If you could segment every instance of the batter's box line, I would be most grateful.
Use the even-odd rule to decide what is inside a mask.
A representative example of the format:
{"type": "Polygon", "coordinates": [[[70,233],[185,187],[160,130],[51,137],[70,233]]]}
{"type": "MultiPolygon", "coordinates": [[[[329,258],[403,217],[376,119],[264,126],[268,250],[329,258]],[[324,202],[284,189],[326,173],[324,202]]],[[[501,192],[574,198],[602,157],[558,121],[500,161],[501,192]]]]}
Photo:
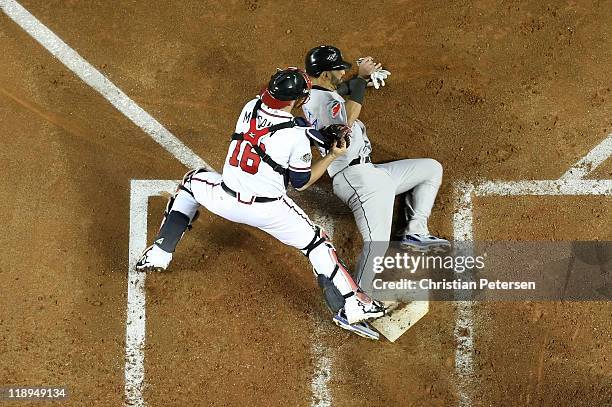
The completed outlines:
{"type": "Polygon", "coordinates": [[[146,273],[136,271],[135,265],[147,244],[147,229],[148,197],[157,196],[175,191],[179,181],[165,180],[131,180],[130,203],[129,262],[127,296],[125,363],[124,377],[125,381],[125,394],[126,406],[141,407],[146,406],[143,396],[143,391],[145,375],[144,368],[144,351],[146,332],[146,313],[145,290],[146,273]]]}
{"type": "MultiPolygon", "coordinates": [[[[586,180],[579,178],[570,178],[566,177],[556,180],[518,181],[487,181],[476,183],[460,182],[455,185],[455,200],[457,204],[457,209],[453,216],[453,233],[455,241],[474,241],[473,225],[474,197],[511,196],[612,196],[612,180],[586,180]]],[[[457,313],[454,334],[457,345],[455,353],[455,366],[456,386],[460,407],[467,407],[472,405],[471,390],[476,384],[476,378],[474,374],[474,340],[475,330],[473,301],[459,301],[457,305],[457,313]]]]}
{"type": "Polygon", "coordinates": [[[487,181],[474,184],[465,182],[461,182],[456,185],[456,200],[458,207],[453,217],[454,235],[455,240],[473,240],[473,197],[500,196],[594,196],[612,195],[612,180],[591,180],[562,178],[558,180],[518,181],[487,181]]]}
{"type": "MultiPolygon", "coordinates": [[[[142,407],[146,406],[143,393],[145,386],[144,354],[146,335],[146,298],[145,289],[146,273],[136,271],[135,266],[141,254],[147,246],[147,222],[149,197],[173,193],[177,187],[179,180],[131,180],[130,201],[129,267],[128,272],[125,359],[124,382],[125,406],[142,407]]],[[[314,374],[311,382],[312,400],[312,407],[331,407],[332,398],[328,384],[332,374],[332,366],[333,354],[324,344],[325,339],[323,321],[315,321],[315,329],[312,341],[311,351],[315,359],[314,374]]],[[[334,222],[319,211],[314,211],[313,220],[318,224],[323,224],[330,235],[334,233],[334,222]]]]}

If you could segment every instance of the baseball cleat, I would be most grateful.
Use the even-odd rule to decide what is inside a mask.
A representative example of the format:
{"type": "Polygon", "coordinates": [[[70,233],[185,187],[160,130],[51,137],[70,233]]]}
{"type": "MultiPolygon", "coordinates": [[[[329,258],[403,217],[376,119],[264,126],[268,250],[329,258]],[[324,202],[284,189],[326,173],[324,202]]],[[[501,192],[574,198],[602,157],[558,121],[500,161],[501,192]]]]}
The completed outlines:
{"type": "Polygon", "coordinates": [[[366,295],[361,292],[348,298],[345,303],[344,309],[344,313],[349,324],[353,325],[360,322],[370,321],[381,317],[385,315],[386,311],[384,306],[381,302],[371,299],[366,295]]]}
{"type": "Polygon", "coordinates": [[[443,251],[451,247],[450,241],[428,234],[406,234],[400,242],[400,247],[403,249],[409,249],[422,252],[437,251],[443,251]]]}
{"type": "Polygon", "coordinates": [[[361,322],[354,324],[349,324],[343,311],[341,309],[338,313],[333,316],[333,322],[338,326],[344,329],[354,333],[362,337],[373,340],[379,340],[380,335],[366,322],[361,322]]]}
{"type": "Polygon", "coordinates": [[[141,271],[147,271],[151,270],[156,271],[162,271],[166,270],[169,264],[172,259],[172,253],[167,252],[163,250],[159,247],[157,245],[153,244],[145,250],[136,264],[135,269],[141,271]]]}

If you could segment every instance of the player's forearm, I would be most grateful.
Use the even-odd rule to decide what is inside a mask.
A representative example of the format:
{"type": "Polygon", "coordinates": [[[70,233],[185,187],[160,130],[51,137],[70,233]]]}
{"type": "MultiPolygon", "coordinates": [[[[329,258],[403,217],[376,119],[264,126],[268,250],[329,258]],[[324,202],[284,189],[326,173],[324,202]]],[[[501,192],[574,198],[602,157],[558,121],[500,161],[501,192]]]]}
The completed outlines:
{"type": "Polygon", "coordinates": [[[311,176],[309,181],[303,186],[297,189],[298,191],[302,191],[308,188],[312,185],[324,174],[331,163],[335,160],[336,156],[330,153],[312,165],[311,172],[311,176]]]}
{"type": "Polygon", "coordinates": [[[362,105],[351,100],[348,100],[345,105],[346,110],[347,114],[347,125],[351,128],[353,124],[359,117],[362,105]]]}
{"type": "Polygon", "coordinates": [[[360,113],[364,98],[367,85],[367,80],[361,77],[356,77],[348,81],[348,86],[350,90],[350,99],[346,102],[345,106],[347,113],[347,123],[350,127],[358,118],[360,113]]]}

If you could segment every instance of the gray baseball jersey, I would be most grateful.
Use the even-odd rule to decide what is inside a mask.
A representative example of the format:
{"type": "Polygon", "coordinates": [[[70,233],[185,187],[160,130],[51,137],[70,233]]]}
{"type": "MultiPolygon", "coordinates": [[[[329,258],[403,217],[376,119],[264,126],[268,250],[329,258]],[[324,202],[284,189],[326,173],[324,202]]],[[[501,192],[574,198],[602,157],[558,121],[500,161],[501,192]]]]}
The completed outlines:
{"type": "MultiPolygon", "coordinates": [[[[410,211],[406,212],[407,227],[405,233],[428,234],[427,221],[442,179],[442,167],[437,161],[429,159],[408,159],[379,164],[361,161],[359,165],[348,166],[355,158],[364,158],[370,155],[372,148],[366,132],[365,126],[359,119],[352,124],[351,142],[346,154],[336,159],[328,168],[329,175],[333,178],[333,193],[350,207],[354,215],[356,223],[365,243],[356,270],[356,278],[366,291],[373,278],[372,268],[367,266],[378,256],[384,255],[389,241],[392,223],[394,199],[396,195],[412,191],[404,197],[410,211]]],[[[318,129],[335,123],[347,124],[347,115],[344,98],[336,92],[313,85],[310,100],[302,107],[307,119],[318,129]]]]}
{"type": "MultiPolygon", "coordinates": [[[[318,130],[323,128],[332,124],[347,124],[347,114],[345,104],[345,99],[335,91],[331,91],[317,86],[313,86],[309,100],[302,107],[307,120],[318,130]]],[[[357,120],[352,124],[350,145],[346,154],[334,160],[328,168],[328,173],[332,177],[337,173],[346,168],[351,161],[359,157],[368,157],[372,150],[370,142],[367,136],[365,125],[361,121],[357,120]]],[[[326,153],[324,149],[319,149],[323,157],[326,153]]]]}

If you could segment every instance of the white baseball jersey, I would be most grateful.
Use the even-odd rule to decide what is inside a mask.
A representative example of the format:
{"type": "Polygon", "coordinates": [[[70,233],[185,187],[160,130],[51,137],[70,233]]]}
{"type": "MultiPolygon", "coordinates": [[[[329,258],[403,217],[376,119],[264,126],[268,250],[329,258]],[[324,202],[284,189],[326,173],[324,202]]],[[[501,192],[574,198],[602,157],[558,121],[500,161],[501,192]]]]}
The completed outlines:
{"type": "MultiPolygon", "coordinates": [[[[318,130],[323,128],[332,124],[347,124],[347,114],[345,104],[345,99],[335,91],[328,90],[317,86],[313,86],[309,100],[302,108],[307,120],[318,130]]],[[[328,168],[328,173],[332,177],[337,173],[348,166],[351,161],[359,157],[368,157],[372,150],[370,142],[367,136],[365,126],[359,119],[352,124],[350,144],[346,154],[334,160],[328,168]]],[[[323,157],[326,153],[324,149],[319,149],[323,157]]]]}
{"type": "MultiPolygon", "coordinates": [[[[190,219],[194,219],[199,206],[203,206],[211,212],[228,220],[256,227],[286,244],[301,250],[308,258],[316,273],[329,277],[344,297],[352,292],[357,294],[357,286],[344,266],[338,262],[337,254],[331,242],[310,246],[320,235],[306,213],[286,195],[285,179],[258,156],[246,140],[233,140],[230,145],[222,174],[201,169],[188,173],[175,197],[171,210],[181,212],[190,219]],[[279,198],[265,202],[257,202],[253,197],[279,198]],[[223,188],[223,184],[237,192],[235,196],[223,188]]],[[[313,128],[296,126],[265,135],[259,139],[259,146],[278,164],[294,172],[309,173],[311,164],[310,140],[306,133],[313,128]]],[[[256,113],[256,126],[258,130],[292,120],[292,114],[262,105],[256,113]]],[[[253,109],[258,101],[257,97],[245,105],[237,121],[235,132],[248,134],[253,109]]],[[[364,294],[358,294],[361,302],[364,294]]]]}
{"type": "MultiPolygon", "coordinates": [[[[255,196],[275,198],[286,194],[285,178],[274,170],[258,156],[247,141],[238,141],[234,140],[230,144],[223,171],[223,180],[226,185],[233,190],[240,193],[243,197],[255,196]]],[[[260,145],[269,156],[277,163],[294,172],[310,172],[312,156],[309,139],[306,134],[307,127],[294,127],[279,130],[272,134],[267,134],[261,138],[260,145]]],[[[257,130],[294,119],[290,113],[280,110],[272,109],[263,104],[257,113],[257,130]]],[[[249,130],[250,121],[254,106],[258,99],[256,97],[245,105],[236,123],[235,132],[246,134],[249,130]]]]}

